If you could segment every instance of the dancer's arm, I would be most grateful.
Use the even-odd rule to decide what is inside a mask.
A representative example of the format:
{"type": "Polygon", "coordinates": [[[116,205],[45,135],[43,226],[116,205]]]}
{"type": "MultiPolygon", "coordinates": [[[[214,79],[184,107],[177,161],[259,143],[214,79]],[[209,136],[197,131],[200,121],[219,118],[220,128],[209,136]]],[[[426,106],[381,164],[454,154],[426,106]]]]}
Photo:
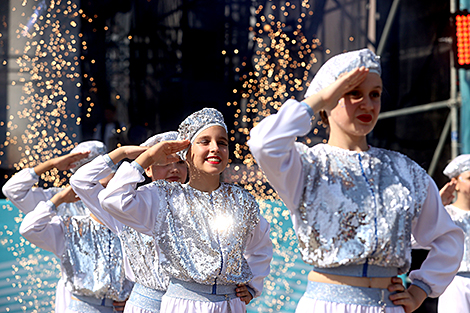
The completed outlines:
{"type": "Polygon", "coordinates": [[[395,305],[400,305],[404,307],[405,313],[410,313],[416,310],[423,303],[427,296],[425,291],[419,287],[412,285],[406,290],[400,277],[392,277],[392,284],[387,289],[392,293],[389,297],[395,305]]]}
{"type": "Polygon", "coordinates": [[[115,175],[109,182],[106,188],[100,192],[98,196],[102,208],[124,224],[142,233],[151,235],[155,224],[159,208],[166,205],[165,195],[159,195],[159,191],[154,184],[143,186],[136,190],[136,185],[144,180],[143,172],[145,168],[155,163],[162,165],[171,162],[175,162],[180,159],[172,154],[182,150],[188,146],[189,141],[166,141],[155,145],[144,152],[132,163],[125,162],[120,166],[115,175]]]}
{"type": "Polygon", "coordinates": [[[125,158],[133,159],[139,155],[147,149],[146,147],[132,146],[123,146],[118,148],[106,155],[99,156],[89,163],[84,165],[71,177],[70,182],[71,186],[90,211],[106,226],[112,231],[117,234],[122,230],[122,223],[117,220],[107,212],[102,209],[98,199],[98,195],[106,186],[110,178],[113,174],[116,164],[125,158]]]}
{"type": "Polygon", "coordinates": [[[70,203],[78,200],[71,187],[67,187],[61,192],[56,194],[48,201],[41,201],[34,210],[25,216],[19,230],[21,235],[23,236],[32,243],[41,248],[48,251],[52,252],[60,258],[65,248],[65,231],[63,221],[56,215],[57,211],[56,207],[65,202],[70,203]]]}
{"type": "Polygon", "coordinates": [[[34,172],[39,176],[47,171],[55,168],[61,171],[69,170],[75,167],[74,163],[87,157],[90,153],[90,151],[85,151],[87,152],[82,152],[70,153],[66,155],[54,158],[42,163],[41,163],[34,167],[34,172]]]}
{"type": "Polygon", "coordinates": [[[252,290],[249,290],[253,297],[257,297],[261,295],[263,288],[264,279],[270,272],[270,265],[273,255],[273,249],[270,237],[270,226],[264,217],[260,216],[259,222],[250,235],[247,241],[246,249],[244,255],[248,263],[253,274],[253,278],[248,285],[252,290]]]}
{"type": "Polygon", "coordinates": [[[267,117],[251,130],[248,144],[252,153],[274,189],[290,210],[296,210],[300,199],[304,179],[302,173],[302,164],[300,155],[294,144],[297,137],[306,135],[311,129],[311,120],[316,112],[321,110],[334,108],[342,95],[354,87],[366,77],[368,70],[361,68],[345,74],[328,87],[300,102],[291,99],[285,102],[278,113],[267,117]]]}
{"type": "Polygon", "coordinates": [[[337,104],[340,99],[348,92],[352,90],[357,86],[363,82],[367,76],[370,70],[362,66],[361,68],[357,68],[347,73],[342,74],[337,80],[328,86],[323,89],[319,92],[308,97],[303,101],[311,108],[314,113],[317,113],[322,110],[326,110],[328,111],[334,108],[337,104]]]}
{"type": "Polygon", "coordinates": [[[439,192],[444,206],[451,204],[454,199],[454,194],[457,181],[456,179],[453,179],[447,183],[446,184],[443,188],[441,188],[439,192]]]}
{"type": "Polygon", "coordinates": [[[424,203],[419,217],[415,224],[412,225],[412,232],[417,243],[421,246],[430,248],[430,251],[426,259],[422,264],[420,269],[411,272],[409,276],[413,284],[421,288],[431,297],[436,297],[440,295],[451,281],[457,272],[463,255],[464,239],[463,231],[457,226],[454,223],[446,211],[442,204],[438,188],[429,176],[429,183],[427,197],[424,203]]]}
{"type": "Polygon", "coordinates": [[[56,168],[60,170],[65,170],[73,167],[73,163],[88,156],[89,152],[84,153],[74,153],[52,159],[40,164],[33,168],[25,168],[10,178],[2,188],[3,194],[20,210],[25,213],[29,213],[37,206],[40,201],[47,201],[57,192],[57,188],[42,189],[44,188],[32,188],[38,182],[40,175],[49,170],[56,168]]]}

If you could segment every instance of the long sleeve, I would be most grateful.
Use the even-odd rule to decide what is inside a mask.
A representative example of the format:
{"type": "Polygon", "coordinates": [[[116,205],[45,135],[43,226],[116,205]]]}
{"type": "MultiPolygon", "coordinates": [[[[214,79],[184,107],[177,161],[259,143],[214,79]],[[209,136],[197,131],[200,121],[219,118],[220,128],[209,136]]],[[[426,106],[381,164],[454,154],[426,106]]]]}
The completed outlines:
{"type": "Polygon", "coordinates": [[[39,176],[35,173],[33,168],[25,168],[10,178],[1,189],[3,193],[18,209],[26,214],[32,211],[37,206],[40,201],[46,201],[51,198],[56,190],[55,188],[46,189],[40,188],[32,188],[38,182],[39,176]]]}
{"type": "Polygon", "coordinates": [[[157,194],[150,189],[150,184],[143,186],[136,190],[137,183],[144,181],[144,177],[137,167],[130,163],[124,162],[119,168],[114,176],[110,181],[105,189],[100,192],[98,196],[102,208],[119,221],[128,226],[133,228],[139,232],[152,236],[155,225],[158,212],[158,207],[154,205],[157,201],[157,194]]]}
{"type": "Polygon", "coordinates": [[[248,285],[254,289],[255,293],[254,297],[260,296],[263,289],[264,278],[270,273],[270,265],[273,255],[272,243],[270,237],[270,226],[264,217],[260,216],[259,222],[248,239],[246,249],[244,255],[248,263],[253,274],[253,278],[248,285]]]}
{"type": "Polygon", "coordinates": [[[82,166],[70,179],[70,183],[74,191],[85,204],[88,209],[108,228],[115,233],[119,235],[122,229],[123,224],[117,220],[110,214],[102,209],[97,195],[105,188],[101,185],[100,180],[105,178],[112,173],[113,169],[112,162],[107,156],[99,156],[89,163],[82,166]]]}
{"type": "Polygon", "coordinates": [[[65,231],[63,222],[56,214],[56,210],[52,202],[48,201],[40,201],[36,208],[25,216],[19,230],[21,235],[22,235],[33,244],[43,249],[51,252],[60,258],[61,258],[65,248],[65,231]]]}
{"type": "Polygon", "coordinates": [[[288,100],[281,108],[278,113],[267,117],[255,127],[251,130],[250,137],[248,144],[252,153],[271,184],[274,188],[289,210],[295,210],[300,200],[303,182],[302,175],[302,165],[300,155],[296,149],[295,144],[296,137],[305,135],[311,130],[311,122],[309,113],[305,106],[294,100],[288,100]]]}
{"type": "MultiPolygon", "coordinates": [[[[418,245],[422,247],[429,247],[430,251],[426,259],[418,270],[412,271],[409,276],[413,283],[415,280],[423,282],[432,289],[428,296],[432,297],[436,297],[440,295],[451,281],[459,268],[463,253],[464,243],[464,236],[463,232],[451,219],[442,204],[438,188],[430,177],[429,179],[428,195],[423,205],[422,211],[417,221],[412,227],[412,233],[418,245]]],[[[419,283],[415,283],[420,287],[419,283]]]]}
{"type": "MultiPolygon", "coordinates": [[[[100,180],[105,178],[112,173],[114,165],[111,160],[107,155],[100,155],[92,161],[82,166],[70,179],[70,183],[74,191],[85,204],[88,209],[95,215],[97,219],[113,232],[119,236],[122,231],[123,224],[116,219],[110,214],[102,209],[97,195],[105,188],[101,185],[100,180]]],[[[124,264],[126,275],[128,279],[135,282],[135,276],[128,259],[125,249],[123,249],[124,264]]]]}

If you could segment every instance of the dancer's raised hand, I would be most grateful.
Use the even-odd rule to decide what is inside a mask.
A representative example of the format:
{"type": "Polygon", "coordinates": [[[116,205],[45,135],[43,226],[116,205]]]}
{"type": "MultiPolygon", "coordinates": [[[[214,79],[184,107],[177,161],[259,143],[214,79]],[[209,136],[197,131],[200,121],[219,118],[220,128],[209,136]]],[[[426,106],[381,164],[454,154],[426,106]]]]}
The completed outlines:
{"type": "Polygon", "coordinates": [[[189,140],[182,140],[180,141],[167,141],[161,142],[153,146],[139,156],[136,160],[143,168],[146,168],[153,164],[158,165],[165,165],[171,163],[178,162],[180,159],[175,153],[184,149],[188,147],[190,143],[189,140]]]}
{"type": "Polygon", "coordinates": [[[341,74],[337,80],[317,93],[312,95],[302,101],[307,103],[313,110],[316,113],[322,110],[332,110],[337,104],[340,99],[344,95],[348,92],[352,90],[363,82],[369,73],[369,69],[362,67],[351,71],[347,73],[341,74]]]}

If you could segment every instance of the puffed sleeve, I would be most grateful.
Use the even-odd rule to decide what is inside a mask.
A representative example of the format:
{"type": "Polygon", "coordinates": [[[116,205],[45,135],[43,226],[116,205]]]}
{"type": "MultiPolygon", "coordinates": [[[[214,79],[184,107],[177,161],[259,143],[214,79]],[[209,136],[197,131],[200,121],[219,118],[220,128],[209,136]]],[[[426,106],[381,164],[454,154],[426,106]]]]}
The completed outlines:
{"type": "Polygon", "coordinates": [[[109,182],[106,188],[99,193],[98,197],[102,208],[123,224],[133,228],[139,232],[149,235],[153,235],[153,231],[158,213],[158,193],[147,185],[140,187],[136,190],[137,183],[145,181],[142,174],[143,168],[135,162],[131,163],[125,162],[119,167],[114,177],[109,182]]]}
{"type": "Polygon", "coordinates": [[[303,179],[301,157],[295,146],[296,137],[305,135],[311,130],[311,120],[310,113],[306,106],[294,100],[288,100],[281,108],[278,113],[267,117],[251,130],[248,144],[253,155],[269,181],[285,204],[289,210],[295,210],[300,200],[302,189],[303,179]]]}
{"type": "Polygon", "coordinates": [[[416,246],[427,247],[430,249],[429,253],[426,259],[422,264],[420,269],[411,272],[409,276],[413,283],[426,291],[429,297],[438,297],[451,282],[458,270],[462,259],[464,246],[464,235],[462,229],[456,226],[443,206],[441,200],[438,188],[429,176],[429,183],[427,197],[424,203],[419,217],[412,226],[412,232],[417,244],[416,246]]]}
{"type": "Polygon", "coordinates": [[[36,208],[25,216],[20,226],[19,233],[32,243],[43,249],[51,252],[60,258],[64,252],[65,246],[65,235],[64,224],[60,217],[56,216],[57,211],[54,205],[51,201],[40,201],[36,208]]]}
{"type": "Polygon", "coordinates": [[[249,282],[248,286],[254,290],[254,297],[257,297],[261,295],[263,288],[264,279],[270,272],[270,265],[273,255],[272,243],[270,237],[270,226],[264,217],[260,216],[259,222],[252,232],[247,241],[246,249],[244,255],[249,265],[253,275],[253,279],[249,282]]]}
{"type": "Polygon", "coordinates": [[[32,211],[37,206],[40,201],[47,201],[53,196],[55,189],[32,188],[39,181],[39,176],[35,173],[33,168],[25,168],[18,172],[7,181],[2,188],[3,194],[21,211],[26,214],[32,211]]]}
{"type": "Polygon", "coordinates": [[[112,173],[115,166],[114,165],[108,155],[102,155],[97,157],[92,161],[84,165],[79,169],[76,172],[70,179],[70,184],[74,191],[92,213],[107,227],[112,231],[117,234],[121,232],[123,224],[116,219],[110,214],[102,209],[97,195],[105,188],[100,184],[100,180],[105,178],[112,173]]]}

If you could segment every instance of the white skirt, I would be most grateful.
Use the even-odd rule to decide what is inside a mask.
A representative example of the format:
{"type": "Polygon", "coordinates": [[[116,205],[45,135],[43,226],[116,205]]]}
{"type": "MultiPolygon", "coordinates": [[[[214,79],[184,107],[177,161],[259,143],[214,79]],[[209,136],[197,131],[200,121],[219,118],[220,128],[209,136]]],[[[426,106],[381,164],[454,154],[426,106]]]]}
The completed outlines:
{"type": "Polygon", "coordinates": [[[321,283],[309,281],[306,291],[299,301],[295,312],[298,313],[388,313],[403,313],[405,312],[402,306],[394,306],[388,297],[390,294],[387,289],[368,288],[321,283]]]}
{"type": "Polygon", "coordinates": [[[459,312],[470,312],[470,278],[456,275],[444,292],[439,298],[438,303],[438,313],[459,312]]]}
{"type": "Polygon", "coordinates": [[[236,296],[236,285],[227,286],[217,285],[215,290],[211,290],[214,286],[197,284],[193,282],[186,282],[172,279],[166,293],[162,298],[160,313],[246,313],[246,304],[236,296]]]}
{"type": "Polygon", "coordinates": [[[163,295],[161,308],[160,312],[163,313],[225,313],[229,312],[236,313],[246,313],[246,306],[244,302],[238,298],[235,298],[229,301],[211,302],[199,301],[168,297],[163,295]],[[230,311],[229,311],[229,303],[230,305],[230,311]]]}
{"type": "Polygon", "coordinates": [[[71,296],[71,295],[70,291],[65,288],[65,280],[62,276],[59,281],[57,283],[56,289],[55,308],[55,312],[60,313],[65,312],[70,302],[71,296]]]}

